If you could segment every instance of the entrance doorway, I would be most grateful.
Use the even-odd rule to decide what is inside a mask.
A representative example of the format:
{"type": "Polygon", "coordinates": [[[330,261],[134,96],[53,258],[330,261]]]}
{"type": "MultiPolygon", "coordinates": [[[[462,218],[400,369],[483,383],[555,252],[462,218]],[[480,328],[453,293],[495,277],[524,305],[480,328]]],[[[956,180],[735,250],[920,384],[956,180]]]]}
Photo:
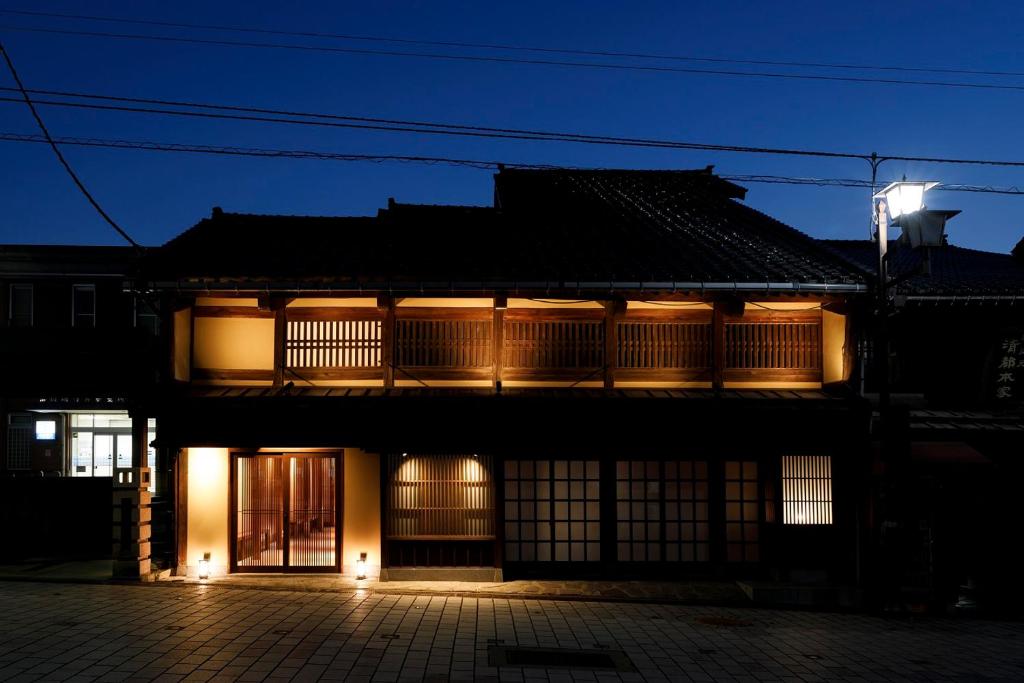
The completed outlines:
{"type": "Polygon", "coordinates": [[[337,453],[293,453],[261,454],[237,454],[232,459],[232,502],[231,531],[232,545],[231,568],[232,572],[340,572],[341,528],[341,461],[337,453]]]}

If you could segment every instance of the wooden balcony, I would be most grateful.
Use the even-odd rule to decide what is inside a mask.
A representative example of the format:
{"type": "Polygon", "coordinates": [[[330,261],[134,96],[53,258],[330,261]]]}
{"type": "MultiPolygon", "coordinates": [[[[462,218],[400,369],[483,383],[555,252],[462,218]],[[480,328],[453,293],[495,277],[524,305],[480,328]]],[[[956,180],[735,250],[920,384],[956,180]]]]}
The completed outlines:
{"type": "MultiPolygon", "coordinates": [[[[197,379],[251,379],[264,383],[329,384],[390,386],[466,384],[491,387],[503,383],[515,386],[722,386],[740,383],[811,384],[823,382],[824,327],[822,310],[811,305],[802,310],[747,310],[740,314],[695,303],[693,307],[637,308],[611,304],[599,308],[404,307],[383,299],[378,306],[251,309],[254,318],[274,318],[273,361],[256,370],[198,368],[192,376],[197,379]]],[[[220,316],[216,309],[196,307],[196,315],[220,316]]]]}

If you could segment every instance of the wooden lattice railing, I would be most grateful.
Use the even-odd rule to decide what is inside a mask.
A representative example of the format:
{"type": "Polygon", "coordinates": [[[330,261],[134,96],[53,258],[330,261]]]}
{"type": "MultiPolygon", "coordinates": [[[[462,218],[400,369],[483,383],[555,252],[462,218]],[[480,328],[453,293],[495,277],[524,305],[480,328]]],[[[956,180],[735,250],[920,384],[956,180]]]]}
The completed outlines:
{"type": "Polygon", "coordinates": [[[332,380],[383,383],[427,382],[431,380],[592,383],[725,382],[820,382],[822,378],[823,331],[821,311],[784,311],[748,310],[742,315],[712,314],[710,307],[681,310],[628,309],[611,312],[599,309],[398,308],[385,306],[341,308],[290,308],[276,312],[257,309],[196,307],[195,316],[267,318],[275,316],[275,371],[193,367],[194,378],[244,380],[314,382],[332,380]]]}
{"type": "Polygon", "coordinates": [[[503,378],[509,380],[586,380],[593,374],[600,381],[600,371],[605,367],[605,325],[602,311],[529,311],[507,311],[503,323],[503,378]]]}
{"type": "Polygon", "coordinates": [[[683,381],[709,379],[712,362],[712,332],[710,311],[682,316],[661,316],[657,317],[638,315],[616,322],[616,378],[622,381],[683,381]]]}
{"type": "Polygon", "coordinates": [[[764,311],[748,312],[741,318],[728,318],[724,322],[725,350],[724,377],[726,381],[822,381],[822,327],[820,310],[813,313],[783,313],[764,311]]]}
{"type": "Polygon", "coordinates": [[[447,312],[428,309],[407,310],[395,322],[394,362],[398,379],[416,378],[420,379],[452,377],[462,379],[490,378],[493,372],[493,319],[491,310],[452,309],[447,312]]]}

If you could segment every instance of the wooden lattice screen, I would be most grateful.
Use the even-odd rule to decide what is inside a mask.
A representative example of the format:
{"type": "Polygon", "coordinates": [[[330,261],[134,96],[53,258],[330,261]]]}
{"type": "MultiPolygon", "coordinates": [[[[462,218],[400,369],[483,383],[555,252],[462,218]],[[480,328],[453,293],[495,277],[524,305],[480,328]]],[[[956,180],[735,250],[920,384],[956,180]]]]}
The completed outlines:
{"type": "Polygon", "coordinates": [[[709,371],[711,364],[711,321],[663,322],[625,320],[616,323],[617,341],[617,368],[641,371],[678,371],[687,370],[696,373],[709,371]]]}
{"type": "Polygon", "coordinates": [[[815,314],[782,315],[766,312],[755,313],[747,312],[741,319],[725,320],[725,376],[727,380],[765,380],[820,381],[822,369],[822,328],[820,311],[815,314]]]}
{"type": "Polygon", "coordinates": [[[460,455],[410,455],[389,455],[389,478],[387,490],[387,509],[386,532],[390,540],[480,540],[493,539],[495,535],[492,459],[488,456],[460,455]]]}
{"type": "Polygon", "coordinates": [[[504,322],[504,350],[503,361],[505,370],[580,370],[600,368],[604,366],[604,353],[605,341],[604,324],[602,320],[534,320],[506,318],[504,322]]]}
{"type": "Polygon", "coordinates": [[[381,320],[289,320],[287,325],[286,362],[289,368],[376,368],[381,366],[381,320]]]}
{"type": "Polygon", "coordinates": [[[417,319],[396,319],[395,357],[398,367],[461,368],[491,368],[493,361],[493,321],[489,319],[417,319]]]}

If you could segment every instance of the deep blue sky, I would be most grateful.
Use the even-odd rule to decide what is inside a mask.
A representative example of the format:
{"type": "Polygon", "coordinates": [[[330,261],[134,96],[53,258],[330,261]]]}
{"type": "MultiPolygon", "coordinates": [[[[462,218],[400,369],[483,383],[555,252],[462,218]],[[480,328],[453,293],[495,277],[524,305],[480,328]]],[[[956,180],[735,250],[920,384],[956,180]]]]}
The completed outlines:
{"type": "MultiPolygon", "coordinates": [[[[170,44],[0,31],[27,86],[352,114],[764,146],[815,148],[914,155],[1024,159],[1021,125],[1024,91],[992,91],[625,72],[170,44]]],[[[0,7],[399,37],[743,58],[995,69],[1024,72],[1020,41],[1024,4],[1004,2],[633,2],[377,2],[337,3],[0,0],[0,7]]],[[[459,167],[211,157],[68,147],[66,155],[107,210],[144,244],[160,244],[207,215],[214,204],[238,212],[337,215],[371,215],[391,197],[408,202],[488,204],[492,200],[490,172],[459,167]]],[[[41,109],[54,135],[396,154],[415,154],[608,167],[693,168],[712,163],[723,174],[763,173],[823,177],[867,177],[867,164],[859,162],[454,138],[164,118],[133,114],[41,109]]],[[[79,195],[48,149],[41,145],[0,142],[0,242],[114,244],[119,240],[79,195]]],[[[870,209],[864,190],[750,184],[747,203],[815,236],[864,238],[870,209]]],[[[1024,197],[946,192],[930,195],[930,206],[965,210],[948,227],[953,243],[1007,252],[1024,233],[1024,197]]],[[[1024,186],[1024,170],[891,163],[882,167],[883,179],[903,174],[954,183],[1024,186]]],[[[53,26],[129,32],[174,33],[164,29],[0,15],[0,24],[53,26]]],[[[24,105],[0,103],[0,131],[37,133],[24,105]]],[[[1024,84],[1024,77],[997,82],[1024,84]]]]}

